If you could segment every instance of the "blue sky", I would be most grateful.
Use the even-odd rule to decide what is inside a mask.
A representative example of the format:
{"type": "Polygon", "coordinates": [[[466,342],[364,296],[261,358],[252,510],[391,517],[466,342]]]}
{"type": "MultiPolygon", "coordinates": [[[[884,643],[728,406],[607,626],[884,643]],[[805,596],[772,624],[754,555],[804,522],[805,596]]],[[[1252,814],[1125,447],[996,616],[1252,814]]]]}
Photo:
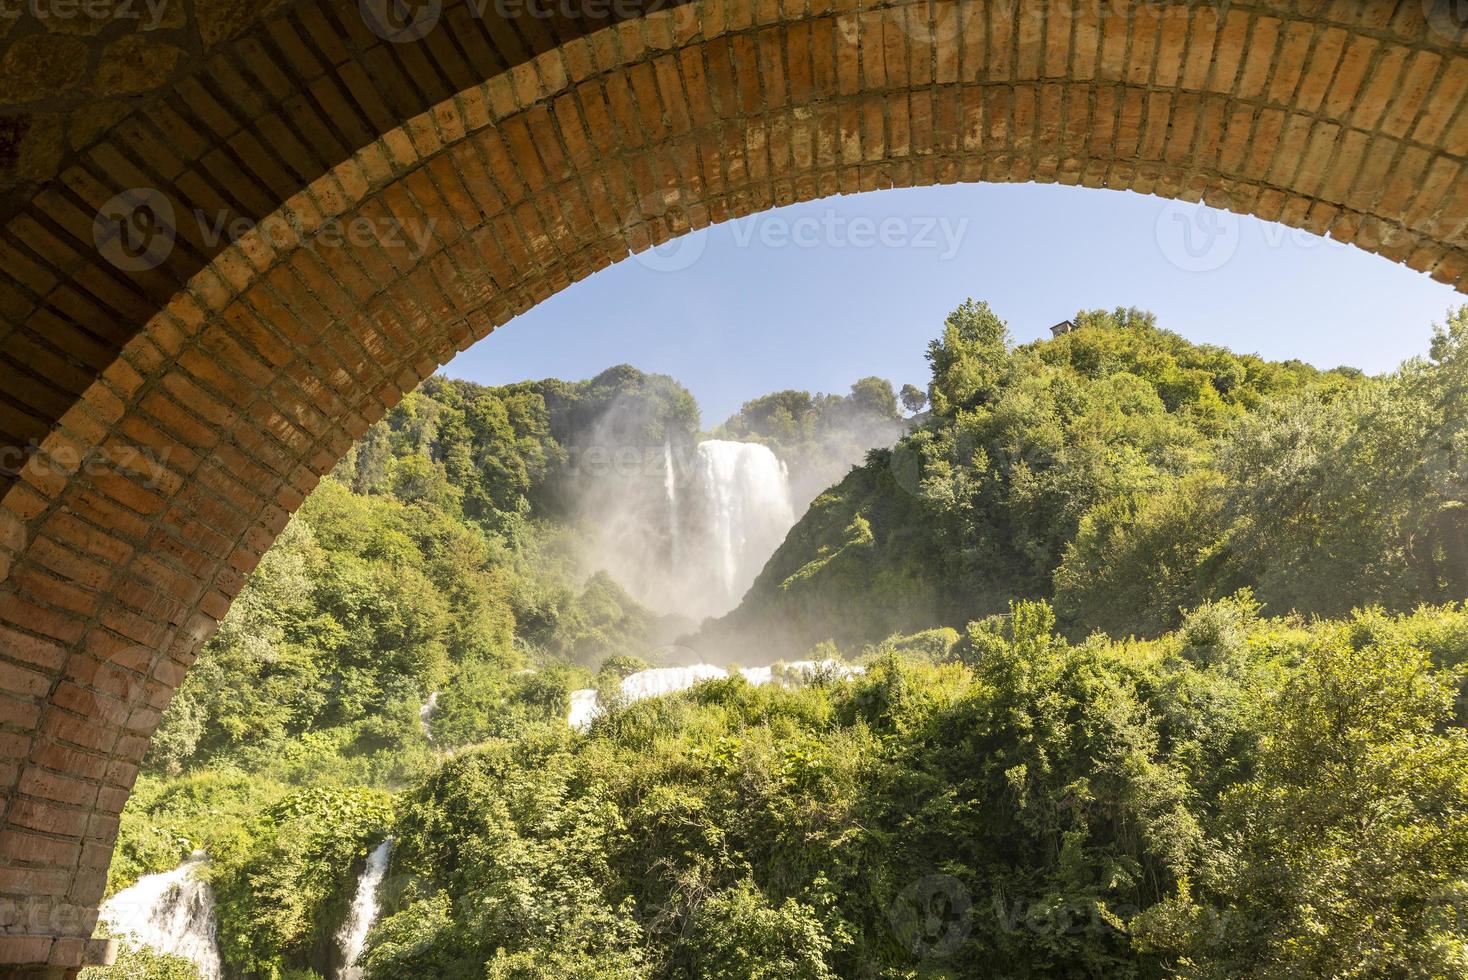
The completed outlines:
{"type": "Polygon", "coordinates": [[[698,397],[706,428],[720,422],[749,398],[783,388],[845,392],[857,377],[876,375],[926,386],[924,350],[948,311],[968,296],[988,300],[1021,343],[1039,337],[1078,309],[1134,305],[1154,311],[1162,325],[1196,341],[1217,343],[1274,359],[1299,358],[1326,368],[1346,363],[1377,373],[1426,350],[1432,325],[1464,297],[1425,276],[1359,250],[1278,225],[1128,192],[1037,185],[961,185],[854,195],[789,207],[709,229],[604,270],[509,323],[449,364],[444,373],[490,385],[541,377],[586,378],[617,362],[677,377],[698,397]]]}

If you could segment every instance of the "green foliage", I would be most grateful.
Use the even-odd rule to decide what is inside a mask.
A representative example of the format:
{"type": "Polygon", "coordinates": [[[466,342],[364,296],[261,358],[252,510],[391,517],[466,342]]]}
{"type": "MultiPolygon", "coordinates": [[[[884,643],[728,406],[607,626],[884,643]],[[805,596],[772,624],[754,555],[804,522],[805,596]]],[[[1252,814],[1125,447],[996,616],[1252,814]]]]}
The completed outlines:
{"type": "Polygon", "coordinates": [[[647,640],[656,628],[655,617],[636,603],[617,582],[604,572],[598,572],[589,579],[581,593],[569,599],[561,608],[553,628],[543,638],[544,647],[550,653],[568,661],[589,667],[607,656],[634,656],[647,651],[647,640]]]}
{"type": "Polygon", "coordinates": [[[472,744],[494,738],[511,738],[530,727],[541,724],[554,725],[563,724],[569,710],[569,693],[584,678],[560,665],[552,665],[537,671],[508,671],[495,663],[477,662],[463,665],[441,692],[432,721],[433,738],[438,745],[448,748],[472,744]]]}
{"type": "Polygon", "coordinates": [[[245,829],[259,810],[281,796],[286,790],[271,779],[251,776],[237,769],[221,768],[194,772],[182,777],[166,780],[147,775],[139,776],[123,818],[109,873],[109,892],[119,890],[144,875],[171,870],[196,850],[204,849],[215,855],[231,853],[241,847],[246,835],[245,829]]]}
{"type": "Polygon", "coordinates": [[[118,954],[115,963],[109,967],[88,967],[80,971],[79,980],[199,980],[199,971],[192,962],[181,957],[159,953],[147,947],[121,938],[118,942],[118,954]]]}
{"type": "MultiPolygon", "coordinates": [[[[1139,310],[1080,312],[1074,333],[1017,348],[986,304],[965,302],[930,348],[932,413],[820,495],[762,572],[744,606],[691,641],[743,663],[863,650],[864,674],[754,687],[738,676],[630,705],[613,696],[663,626],[606,574],[582,575],[567,494],[591,474],[577,455],[600,444],[684,448],[698,429],[697,406],[676,381],[621,366],[583,383],[548,381],[494,389],[434,378],[366,434],[265,555],[169,708],[120,827],[110,890],[206,849],[229,974],[278,980],[325,975],[363,857],[389,833],[398,843],[365,960],[368,978],[736,978],[1461,976],[1468,944],[1461,908],[1468,893],[1468,612],[1447,602],[1468,594],[1468,309],[1451,314],[1426,357],[1382,378],[1271,362],[1181,340],[1139,310]],[[607,709],[585,735],[565,727],[571,690],[596,686],[607,709]],[[418,709],[432,691],[440,694],[426,733],[418,709]]],[[[890,383],[869,377],[842,397],[783,392],[749,403],[724,431],[814,457],[900,415],[890,383]]],[[[191,977],[188,965],[128,948],[122,968],[86,976],[191,977]]],[[[907,410],[922,411],[922,392],[903,390],[907,410]]]]}
{"type": "Polygon", "coordinates": [[[1251,589],[1266,610],[1340,617],[1367,603],[1401,611],[1468,595],[1468,354],[1468,308],[1454,312],[1436,334],[1431,354],[1379,379],[1342,369],[1323,373],[1297,362],[1277,363],[1189,342],[1158,327],[1151,315],[1132,309],[1077,313],[1075,332],[1013,348],[1004,325],[984,303],[967,302],[951,315],[930,348],[934,413],[921,427],[820,496],[768,564],[741,608],[705,632],[705,648],[726,651],[750,642],[788,656],[828,637],[851,648],[938,623],[953,627],[1002,611],[1014,597],[1051,599],[1068,634],[1156,635],[1179,626],[1181,610],[1251,589]]]}
{"type": "Polygon", "coordinates": [[[936,414],[949,414],[973,404],[988,401],[995,397],[1009,357],[1010,337],[1007,325],[995,315],[986,302],[969,299],[947,317],[940,337],[930,343],[927,354],[932,370],[930,397],[936,414]]]}
{"type": "Polygon", "coordinates": [[[856,648],[892,634],[920,630],[939,622],[962,621],[962,614],[949,609],[942,594],[932,586],[933,567],[941,560],[920,502],[901,488],[903,472],[890,451],[876,450],[866,465],[852,470],[845,479],[816,498],[761,571],[742,605],[724,618],[705,625],[693,642],[700,650],[738,660],[753,648],[769,658],[798,656],[815,643],[831,638],[844,648],[856,648]]]}
{"type": "Polygon", "coordinates": [[[275,977],[288,968],[304,969],[322,960],[317,937],[333,935],[335,925],[342,921],[355,883],[354,871],[365,854],[385,836],[392,811],[386,793],[314,789],[291,794],[260,812],[247,845],[231,853],[214,856],[210,877],[218,897],[219,948],[226,963],[244,975],[275,977]]]}
{"type": "Polygon", "coordinates": [[[523,977],[1148,976],[1448,976],[1462,949],[1461,921],[1451,916],[1468,842],[1468,744],[1454,714],[1468,619],[1457,607],[1427,608],[1403,618],[1376,611],[1313,625],[1264,617],[1246,593],[1189,612],[1183,630],[1151,642],[1065,641],[1048,604],[1026,601],[953,637],[894,638],[856,681],[794,688],[753,688],[737,677],[614,710],[583,737],[552,727],[458,755],[406,799],[396,830],[401,881],[372,940],[369,976],[523,977]],[[948,650],[941,666],[893,652],[899,647],[948,650]]]}
{"type": "Polygon", "coordinates": [[[1189,474],[1153,492],[1129,494],[1100,503],[1084,514],[1053,576],[1057,605],[1069,621],[1113,634],[1138,633],[1155,636],[1177,622],[1178,610],[1202,596],[1220,595],[1241,581],[1229,554],[1221,545],[1224,523],[1217,494],[1220,477],[1212,470],[1203,470],[1189,474]]]}
{"type": "Polygon", "coordinates": [[[260,563],[169,706],[121,825],[108,888],[114,892],[146,874],[170,869],[199,847],[211,855],[223,956],[232,975],[284,978],[331,971],[335,935],[361,857],[387,833],[389,793],[420,783],[446,749],[564,726],[570,690],[590,683],[590,676],[567,665],[644,652],[654,619],[604,574],[585,582],[574,555],[575,532],[556,520],[557,490],[571,453],[604,424],[648,437],[688,439],[697,425],[697,406],[677,382],[619,367],[579,386],[552,382],[495,389],[432,378],[368,431],[332,476],[323,480],[260,563]],[[426,732],[418,713],[431,691],[442,695],[426,732]]]}
{"type": "Polygon", "coordinates": [[[709,896],[699,907],[691,922],[694,975],[716,980],[835,980],[826,960],[831,944],[814,909],[790,897],[777,908],[772,906],[753,883],[747,881],[709,896]]]}
{"type": "MultiPolygon", "coordinates": [[[[457,740],[507,730],[542,713],[540,708],[488,722],[499,707],[525,693],[502,679],[543,657],[593,665],[608,655],[645,653],[656,621],[604,573],[584,582],[574,559],[574,534],[554,522],[562,484],[580,477],[563,469],[574,452],[600,439],[689,440],[698,423],[697,408],[688,392],[671,379],[622,366],[577,385],[551,381],[497,388],[432,377],[368,431],[331,477],[323,481],[262,560],[177,694],[152,745],[149,766],[170,775],[213,760],[250,758],[249,769],[297,750],[287,744],[310,733],[357,747],[358,755],[399,751],[415,740],[412,717],[430,692],[449,686],[449,721],[457,740]]],[[[400,762],[372,764],[401,771],[400,762]]]]}
{"type": "Polygon", "coordinates": [[[794,390],[780,391],[746,402],[739,412],[725,422],[719,434],[738,439],[765,441],[778,448],[786,457],[795,457],[801,449],[815,446],[840,435],[856,436],[863,427],[882,422],[890,422],[898,418],[897,399],[890,382],[876,377],[866,377],[855,382],[847,396],[819,394],[794,390]]]}
{"type": "Polygon", "coordinates": [[[927,404],[928,396],[925,391],[912,384],[904,384],[900,393],[900,399],[904,407],[909,413],[916,414],[921,412],[927,404]]]}
{"type": "Polygon", "coordinates": [[[561,381],[546,381],[522,386],[541,393],[551,413],[553,435],[563,446],[574,447],[586,445],[591,437],[601,444],[627,445],[660,445],[669,442],[679,445],[692,437],[699,427],[699,409],[691,393],[675,380],[665,375],[647,374],[627,365],[620,365],[604,371],[589,381],[569,384],[561,381]]]}
{"type": "Polygon", "coordinates": [[[1439,977],[1462,975],[1468,948],[1468,925],[1462,915],[1468,852],[1468,733],[1453,718],[1462,669],[1436,669],[1428,653],[1410,643],[1412,628],[1375,612],[1320,627],[1271,704],[1260,738],[1253,776],[1224,792],[1218,820],[1222,849],[1200,867],[1197,878],[1213,894],[1211,903],[1183,884],[1174,896],[1139,918],[1140,943],[1178,957],[1180,975],[1197,977],[1368,976],[1439,977]]]}
{"type": "Polygon", "coordinates": [[[949,661],[960,643],[961,637],[958,631],[950,627],[940,627],[905,635],[895,634],[882,641],[872,651],[875,656],[897,655],[910,659],[936,664],[949,661]]]}

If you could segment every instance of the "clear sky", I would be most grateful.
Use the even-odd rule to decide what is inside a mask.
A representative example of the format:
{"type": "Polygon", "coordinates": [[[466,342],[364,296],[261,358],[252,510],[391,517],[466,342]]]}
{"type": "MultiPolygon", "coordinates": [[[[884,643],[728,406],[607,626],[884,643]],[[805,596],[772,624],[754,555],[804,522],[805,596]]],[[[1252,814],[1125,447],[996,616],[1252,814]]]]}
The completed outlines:
{"type": "Polygon", "coordinates": [[[1161,325],[1186,337],[1276,359],[1299,358],[1325,368],[1347,364],[1378,373],[1426,350],[1432,324],[1465,298],[1446,286],[1388,260],[1280,225],[1138,194],[1046,185],[964,185],[878,192],[796,205],[698,232],[597,273],[501,328],[447,366],[446,374],[489,384],[548,377],[582,379],[618,362],[675,376],[698,397],[706,428],[719,423],[747,399],[784,387],[844,393],[855,379],[870,374],[926,386],[925,344],[938,333],[944,315],[966,297],[988,300],[1021,343],[1035,338],[1079,309],[1133,305],[1156,312],[1161,325]]]}

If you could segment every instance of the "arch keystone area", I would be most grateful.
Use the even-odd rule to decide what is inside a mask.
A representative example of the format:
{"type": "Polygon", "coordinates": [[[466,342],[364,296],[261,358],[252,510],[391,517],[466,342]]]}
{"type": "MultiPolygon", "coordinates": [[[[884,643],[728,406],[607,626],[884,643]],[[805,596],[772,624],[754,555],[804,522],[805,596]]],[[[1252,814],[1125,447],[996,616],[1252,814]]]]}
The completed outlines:
{"type": "Polygon", "coordinates": [[[1036,181],[1135,191],[1224,207],[1352,243],[1468,292],[1468,63],[1457,5],[1430,0],[1251,0],[1165,3],[1152,0],[748,0],[386,4],[386,0],[161,0],[156,21],[58,22],[69,5],[30,4],[0,38],[0,666],[0,975],[61,977],[109,954],[91,938],[121,813],[152,734],[179,681],[290,514],[365,429],[450,357],[540,301],[615,262],[693,229],[832,194],[963,181],[1036,181]]]}

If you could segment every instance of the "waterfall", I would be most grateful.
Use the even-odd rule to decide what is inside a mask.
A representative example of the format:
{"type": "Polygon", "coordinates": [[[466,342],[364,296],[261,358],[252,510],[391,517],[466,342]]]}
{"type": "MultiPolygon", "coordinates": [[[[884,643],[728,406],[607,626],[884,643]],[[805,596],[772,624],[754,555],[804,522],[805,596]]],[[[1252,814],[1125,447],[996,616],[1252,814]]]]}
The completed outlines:
{"type": "MultiPolygon", "coordinates": [[[[634,673],[623,679],[620,688],[623,699],[627,703],[686,690],[704,681],[728,677],[729,673],[723,668],[707,663],[685,667],[655,668],[634,673]]],[[[781,665],[745,668],[738,672],[754,686],[776,682],[786,686],[796,683],[807,683],[822,678],[846,680],[861,674],[864,668],[829,659],[821,661],[800,661],[781,665]]],[[[572,692],[567,725],[577,731],[586,731],[600,712],[597,691],[593,689],[582,689],[572,692]]]]}
{"type": "Polygon", "coordinates": [[[630,703],[657,696],[682,691],[706,680],[721,678],[728,675],[722,668],[706,664],[701,664],[688,667],[655,668],[633,673],[621,681],[621,692],[624,699],[630,703]]]}
{"type": "Polygon", "coordinates": [[[126,936],[159,952],[176,955],[194,963],[202,980],[221,980],[222,964],[217,948],[213,895],[209,885],[199,874],[209,863],[204,852],[196,851],[189,859],[172,871],[144,876],[130,887],[115,894],[102,905],[98,919],[119,935],[126,936]]]}
{"type": "Polygon", "coordinates": [[[357,962],[365,948],[367,934],[376,920],[379,909],[377,892],[385,876],[391,853],[393,839],[387,838],[369,854],[347,917],[336,936],[342,955],[342,966],[338,974],[338,980],[360,980],[364,972],[357,962]]]}
{"type": "Polygon", "coordinates": [[[722,613],[736,605],[795,522],[787,468],[767,447],[758,444],[711,440],[698,444],[697,486],[702,507],[699,548],[713,573],[706,587],[710,589],[708,614],[722,613]]]}
{"type": "Polygon", "coordinates": [[[419,716],[422,733],[430,742],[433,740],[431,731],[430,722],[436,708],[439,692],[435,691],[430,693],[428,698],[420,707],[419,716]]]}
{"type": "Polygon", "coordinates": [[[598,698],[596,689],[580,689],[572,692],[569,715],[567,720],[568,726],[574,730],[583,731],[589,728],[598,713],[598,698]]]}
{"type": "Polygon", "coordinates": [[[669,550],[669,567],[676,570],[679,562],[679,520],[676,479],[671,440],[664,445],[664,489],[668,510],[669,550]]]}
{"type": "MultiPolygon", "coordinates": [[[[688,667],[655,668],[634,673],[621,680],[620,691],[624,703],[632,703],[646,698],[685,690],[703,681],[728,676],[722,668],[705,664],[688,667]]],[[[601,711],[596,689],[582,689],[572,692],[570,710],[567,721],[569,728],[580,731],[587,730],[601,711]]]]}
{"type": "Polygon", "coordinates": [[[685,459],[678,445],[669,439],[660,446],[611,447],[631,464],[600,469],[588,463],[575,484],[577,519],[588,529],[587,546],[581,557],[587,571],[605,571],[642,604],[659,613],[696,621],[733,610],[794,523],[796,517],[786,467],[767,446],[713,439],[699,443],[685,459]]]}

